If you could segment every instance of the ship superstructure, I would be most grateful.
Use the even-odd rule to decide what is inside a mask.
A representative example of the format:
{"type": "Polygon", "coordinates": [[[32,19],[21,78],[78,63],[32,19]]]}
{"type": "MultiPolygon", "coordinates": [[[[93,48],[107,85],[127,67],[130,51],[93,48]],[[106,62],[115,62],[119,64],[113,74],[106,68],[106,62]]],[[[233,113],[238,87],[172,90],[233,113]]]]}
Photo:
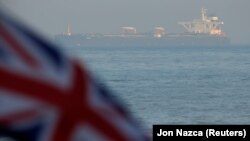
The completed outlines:
{"type": "Polygon", "coordinates": [[[219,20],[219,17],[215,16],[207,16],[207,9],[203,8],[202,7],[201,14],[201,19],[199,19],[187,22],[179,22],[179,24],[183,26],[189,34],[190,33],[196,33],[194,34],[200,33],[213,35],[222,36],[224,35],[224,33],[221,29],[221,25],[225,24],[224,23],[224,22],[219,20]]]}

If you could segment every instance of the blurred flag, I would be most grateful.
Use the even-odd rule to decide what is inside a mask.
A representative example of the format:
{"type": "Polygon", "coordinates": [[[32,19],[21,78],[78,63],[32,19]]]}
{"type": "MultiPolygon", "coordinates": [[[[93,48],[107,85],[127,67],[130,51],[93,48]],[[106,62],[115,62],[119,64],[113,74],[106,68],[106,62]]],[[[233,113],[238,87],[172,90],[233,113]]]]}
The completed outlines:
{"type": "Polygon", "coordinates": [[[54,47],[54,45],[42,39],[33,32],[21,24],[10,18],[2,13],[0,13],[0,137],[10,137],[15,140],[30,141],[103,141],[107,141],[111,140],[116,141],[137,141],[146,140],[143,133],[131,119],[129,115],[111,95],[94,81],[84,67],[77,62],[63,54],[54,47]]]}

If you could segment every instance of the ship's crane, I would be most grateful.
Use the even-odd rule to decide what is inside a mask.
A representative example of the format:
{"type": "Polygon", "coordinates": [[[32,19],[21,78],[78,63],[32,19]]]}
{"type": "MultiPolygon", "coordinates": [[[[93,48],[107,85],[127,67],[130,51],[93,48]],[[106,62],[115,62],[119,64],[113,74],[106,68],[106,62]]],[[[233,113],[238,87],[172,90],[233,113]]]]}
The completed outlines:
{"type": "Polygon", "coordinates": [[[154,37],[159,38],[163,37],[163,35],[164,37],[166,33],[164,28],[162,27],[155,27],[154,32],[154,37]]]}
{"type": "Polygon", "coordinates": [[[134,27],[122,27],[122,34],[125,35],[135,35],[137,32],[136,28],[134,27]]]}

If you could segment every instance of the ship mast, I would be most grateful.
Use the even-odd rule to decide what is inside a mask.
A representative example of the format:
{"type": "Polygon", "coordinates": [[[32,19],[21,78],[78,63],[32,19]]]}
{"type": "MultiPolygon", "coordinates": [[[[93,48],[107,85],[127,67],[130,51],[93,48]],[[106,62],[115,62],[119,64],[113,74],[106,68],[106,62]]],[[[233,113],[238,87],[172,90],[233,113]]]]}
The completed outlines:
{"type": "Polygon", "coordinates": [[[72,35],[69,23],[67,26],[67,28],[66,35],[71,36],[72,35]]]}
{"type": "Polygon", "coordinates": [[[207,10],[203,7],[201,11],[201,13],[202,21],[206,21],[207,15],[206,17],[206,12],[207,10]]]}

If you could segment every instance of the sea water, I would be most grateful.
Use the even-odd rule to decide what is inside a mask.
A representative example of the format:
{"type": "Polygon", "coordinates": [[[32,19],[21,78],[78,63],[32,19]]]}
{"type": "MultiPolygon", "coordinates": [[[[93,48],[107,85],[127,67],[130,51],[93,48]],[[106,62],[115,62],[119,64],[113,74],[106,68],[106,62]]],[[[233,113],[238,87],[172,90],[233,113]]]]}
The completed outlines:
{"type": "Polygon", "coordinates": [[[64,50],[71,55],[78,58],[87,65],[89,70],[98,78],[100,82],[108,87],[112,91],[115,96],[119,97],[124,104],[126,108],[130,109],[131,113],[148,129],[152,128],[153,124],[250,124],[250,46],[233,46],[231,47],[125,47],[69,47],[64,50]]]}

